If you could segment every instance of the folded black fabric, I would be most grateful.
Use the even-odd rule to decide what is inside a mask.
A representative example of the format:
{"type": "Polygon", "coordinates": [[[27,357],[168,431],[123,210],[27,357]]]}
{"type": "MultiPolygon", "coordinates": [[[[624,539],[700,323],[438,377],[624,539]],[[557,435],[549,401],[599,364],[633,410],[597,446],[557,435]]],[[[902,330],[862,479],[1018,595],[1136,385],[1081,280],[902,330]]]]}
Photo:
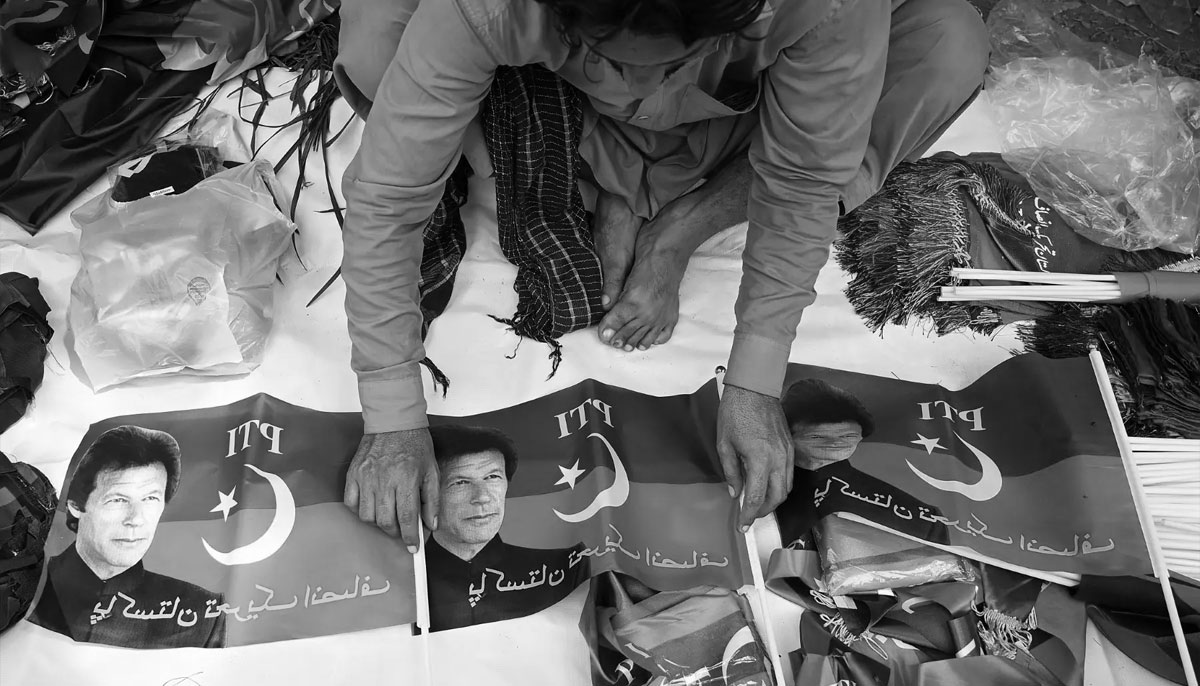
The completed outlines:
{"type": "Polygon", "coordinates": [[[185,145],[175,149],[153,153],[136,165],[136,171],[130,171],[127,176],[119,174],[113,186],[111,198],[118,202],[127,202],[152,196],[184,193],[201,181],[223,169],[218,151],[215,147],[200,145],[185,145]]]}

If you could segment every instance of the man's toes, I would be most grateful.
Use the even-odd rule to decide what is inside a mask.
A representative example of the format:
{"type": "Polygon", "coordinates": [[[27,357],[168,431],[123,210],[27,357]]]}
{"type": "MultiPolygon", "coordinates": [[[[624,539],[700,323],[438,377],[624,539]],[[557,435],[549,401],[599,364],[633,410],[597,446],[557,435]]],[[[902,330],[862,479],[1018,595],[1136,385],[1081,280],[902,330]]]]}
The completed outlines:
{"type": "Polygon", "coordinates": [[[660,327],[650,327],[647,331],[637,347],[638,349],[643,351],[648,350],[652,347],[659,333],[660,327]]]}
{"type": "Polygon", "coordinates": [[[663,327],[658,333],[652,344],[655,345],[660,345],[665,343],[670,339],[673,334],[674,324],[671,324],[663,327]]]}
{"type": "Polygon", "coordinates": [[[637,344],[645,334],[646,326],[636,319],[630,319],[617,333],[614,337],[613,346],[622,349],[627,352],[632,352],[637,344]]]}
{"type": "Polygon", "coordinates": [[[603,318],[599,326],[601,341],[618,348],[624,348],[629,337],[642,327],[641,323],[637,321],[637,310],[624,302],[618,302],[603,318]]]}
{"type": "Polygon", "coordinates": [[[644,325],[627,339],[625,349],[628,353],[635,349],[642,350],[648,350],[654,338],[657,327],[649,325],[644,325]]]}

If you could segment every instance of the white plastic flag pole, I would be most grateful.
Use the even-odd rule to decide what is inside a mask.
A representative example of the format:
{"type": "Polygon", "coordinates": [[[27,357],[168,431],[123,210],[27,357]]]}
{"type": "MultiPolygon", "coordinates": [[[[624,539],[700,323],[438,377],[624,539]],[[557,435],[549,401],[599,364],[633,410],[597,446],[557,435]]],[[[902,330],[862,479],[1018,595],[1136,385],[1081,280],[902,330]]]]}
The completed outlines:
{"type": "Polygon", "coordinates": [[[425,540],[425,533],[422,520],[418,515],[418,548],[413,559],[416,610],[417,616],[416,623],[420,633],[420,646],[426,686],[433,686],[431,651],[429,639],[430,625],[430,615],[428,591],[425,540]]]}
{"type": "Polygon", "coordinates": [[[787,683],[782,665],[783,657],[780,653],[771,618],[767,611],[765,579],[758,554],[758,549],[753,525],[744,532],[745,544],[747,548],[753,583],[755,590],[757,611],[762,620],[761,624],[767,643],[767,647],[777,686],[785,686],[787,683]]]}
{"type": "Polygon", "coordinates": [[[1133,461],[1133,453],[1101,354],[1093,346],[1089,355],[1112,427],[1120,449],[1122,460],[1146,541],[1150,550],[1151,560],[1155,575],[1159,580],[1188,686],[1199,686],[1170,583],[1167,563],[1159,541],[1148,503],[1133,461]]]}
{"type": "Polygon", "coordinates": [[[1200,440],[1190,439],[1131,437],[1130,442],[1138,451],[1151,452],[1183,452],[1193,457],[1200,452],[1200,440]]]}

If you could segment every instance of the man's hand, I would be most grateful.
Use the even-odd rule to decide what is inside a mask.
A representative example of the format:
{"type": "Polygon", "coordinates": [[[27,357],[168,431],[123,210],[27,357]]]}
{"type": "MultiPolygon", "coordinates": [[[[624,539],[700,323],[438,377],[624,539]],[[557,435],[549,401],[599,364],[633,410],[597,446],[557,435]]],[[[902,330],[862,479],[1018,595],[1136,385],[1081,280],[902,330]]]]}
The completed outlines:
{"type": "Polygon", "coordinates": [[[792,488],[793,474],[793,446],[779,399],[727,384],[724,389],[720,405],[717,430],[717,448],[724,473],[736,496],[744,493],[739,522],[744,532],[754,520],[771,512],[784,500],[792,488]]]}
{"type": "Polygon", "coordinates": [[[420,546],[417,517],[421,515],[428,530],[436,530],[439,505],[439,477],[430,434],[426,427],[412,430],[364,435],[348,470],[344,498],[345,505],[356,512],[363,522],[375,524],[389,535],[401,537],[412,553],[420,546]]]}

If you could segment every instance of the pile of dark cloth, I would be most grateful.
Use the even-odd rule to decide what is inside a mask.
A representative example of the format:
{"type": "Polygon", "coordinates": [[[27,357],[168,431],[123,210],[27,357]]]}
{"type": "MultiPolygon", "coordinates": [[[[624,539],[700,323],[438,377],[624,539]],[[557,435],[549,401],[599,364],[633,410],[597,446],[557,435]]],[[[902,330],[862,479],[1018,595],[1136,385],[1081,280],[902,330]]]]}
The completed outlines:
{"type": "Polygon", "coordinates": [[[0,432],[4,431],[24,415],[42,381],[48,343],[54,332],[47,320],[50,309],[38,288],[38,280],[17,272],[11,272],[0,275],[0,432]]]}
{"type": "Polygon", "coordinates": [[[1051,357],[1085,356],[1093,345],[1104,357],[1127,430],[1131,435],[1173,438],[1200,439],[1200,307],[1173,301],[1151,298],[1123,304],[1101,305],[1057,304],[1051,315],[1018,325],[1018,333],[1029,350],[1051,357]]]}
{"type": "Polygon", "coordinates": [[[0,5],[0,211],[33,233],[115,163],[133,156],[154,139],[171,116],[192,105],[205,85],[220,83],[260,63],[337,8],[337,0],[259,0],[238,4],[207,0],[10,0],[0,5]]]}

